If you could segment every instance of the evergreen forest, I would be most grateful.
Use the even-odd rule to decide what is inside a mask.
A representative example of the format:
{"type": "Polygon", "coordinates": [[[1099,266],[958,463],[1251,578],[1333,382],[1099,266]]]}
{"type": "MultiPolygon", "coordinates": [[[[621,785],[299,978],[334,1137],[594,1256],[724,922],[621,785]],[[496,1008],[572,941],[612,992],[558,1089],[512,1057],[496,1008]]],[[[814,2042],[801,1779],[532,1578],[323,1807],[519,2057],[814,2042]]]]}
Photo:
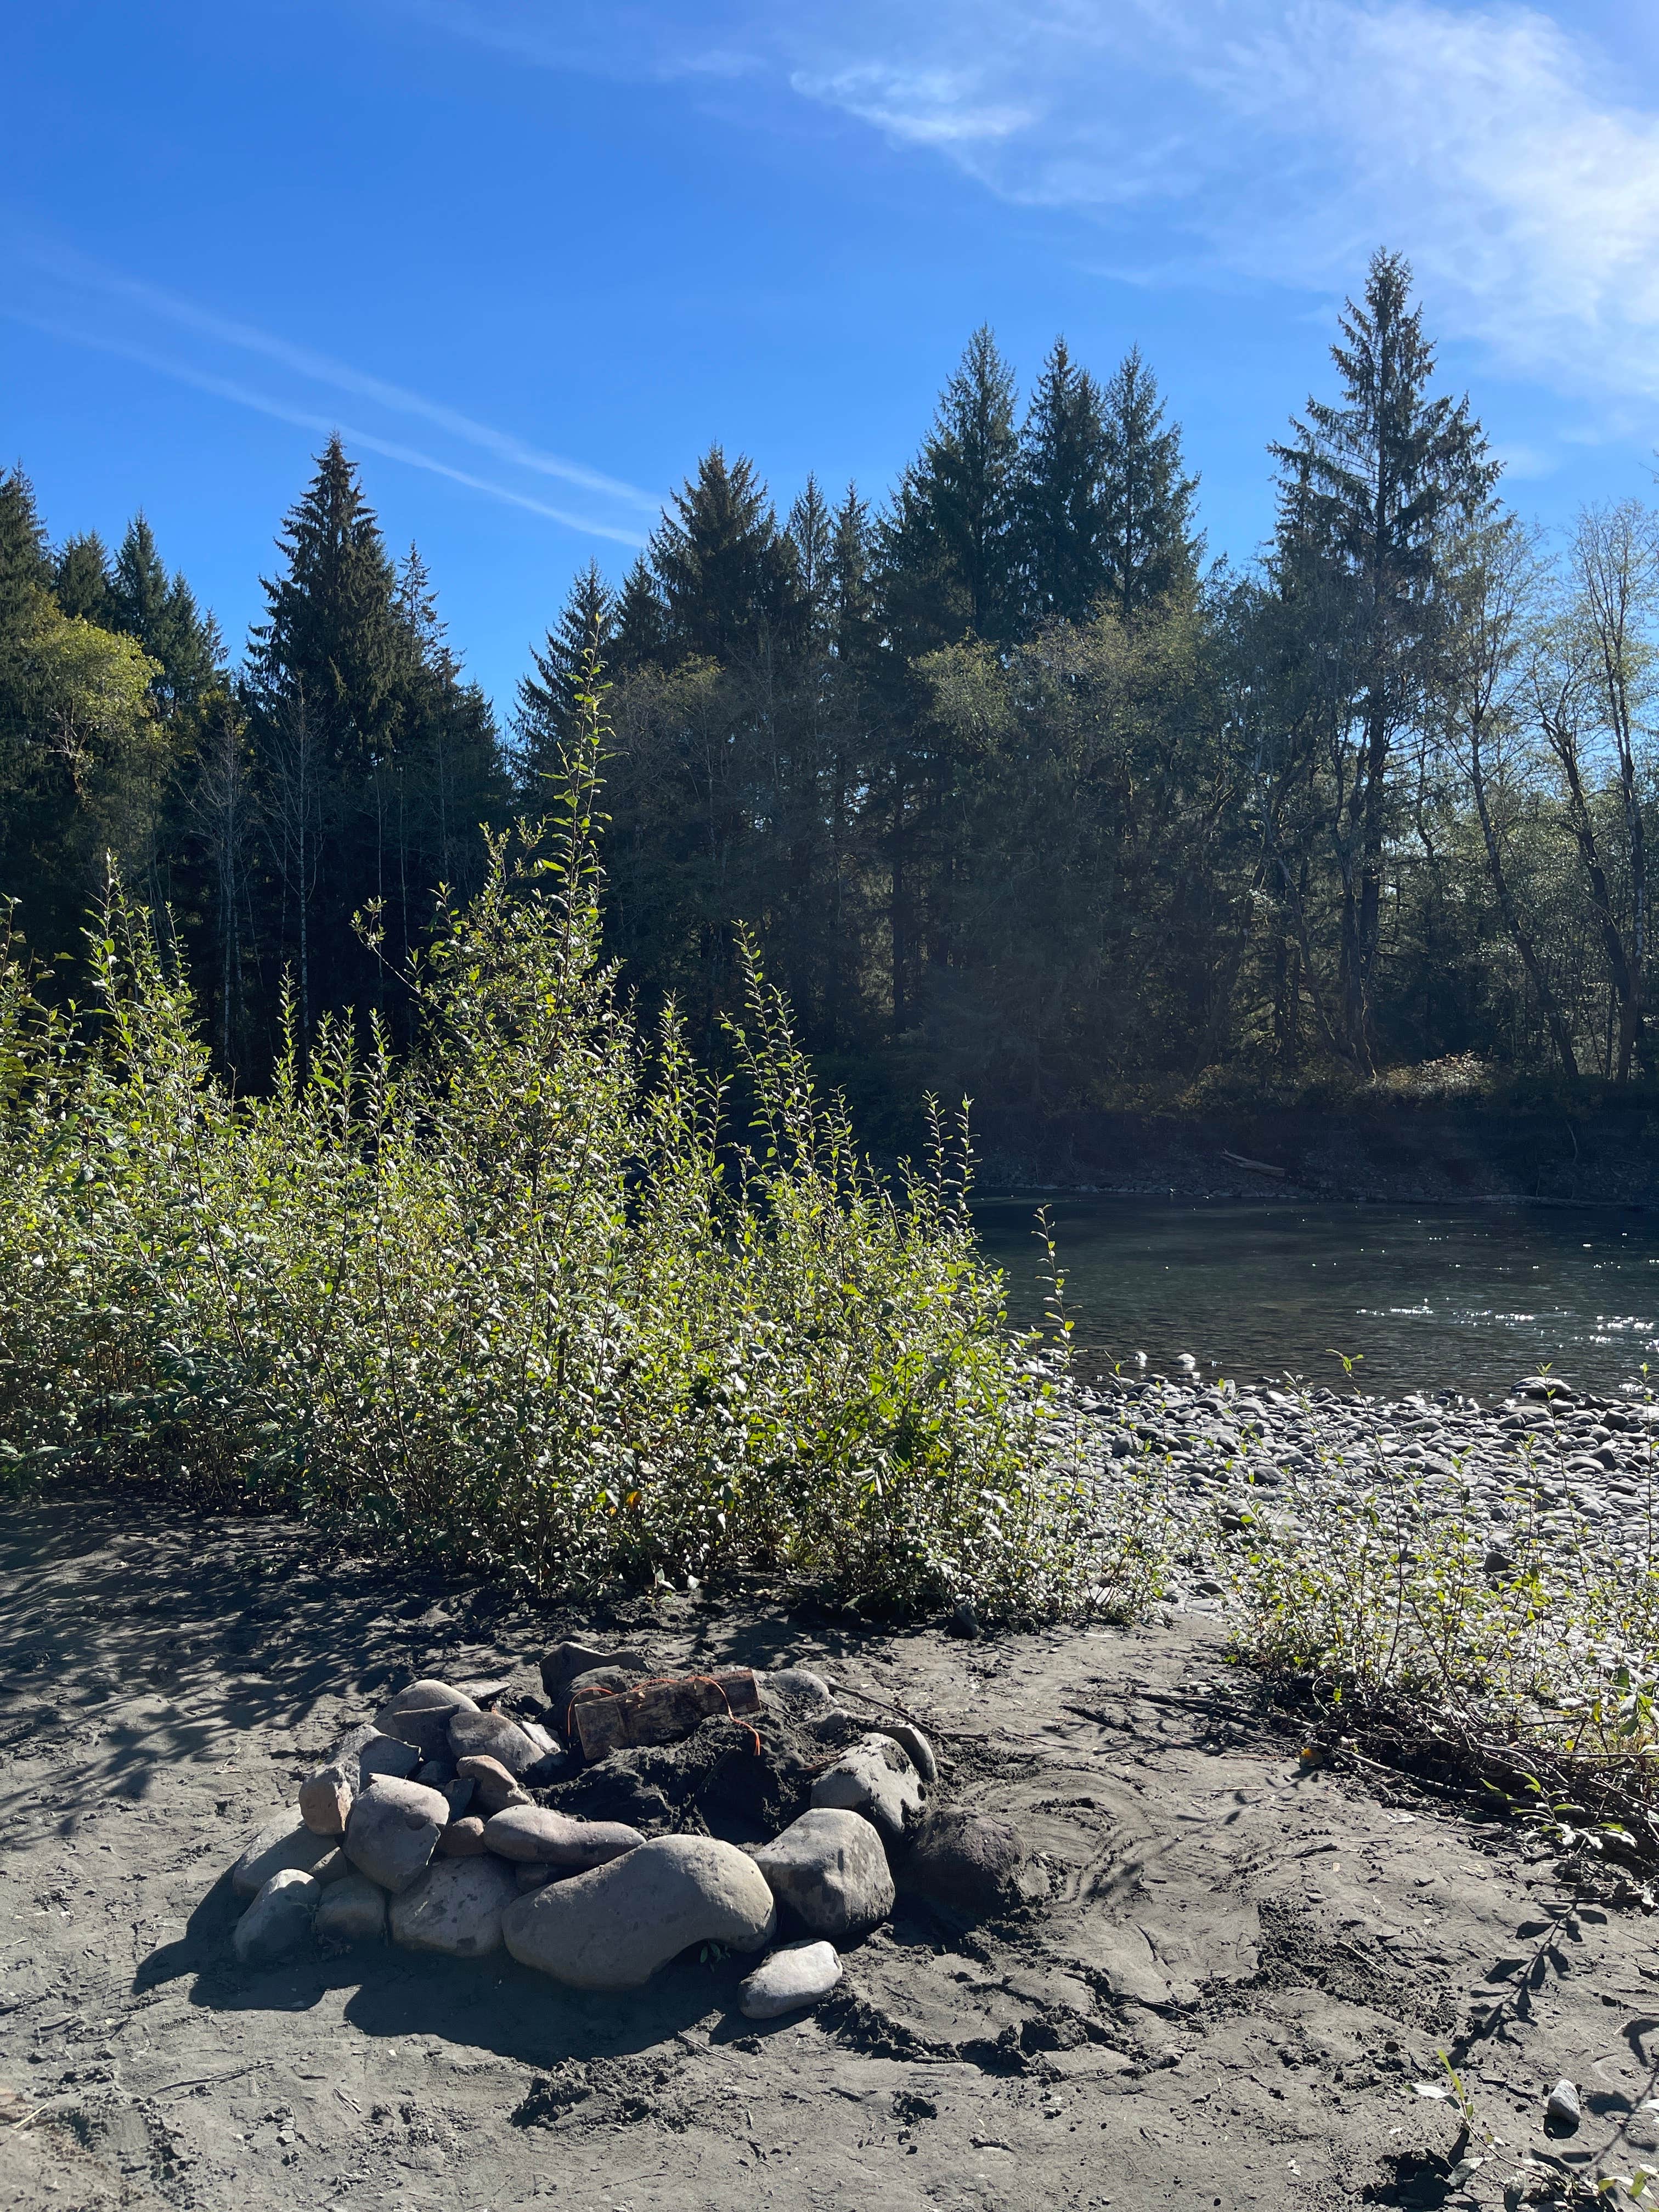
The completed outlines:
{"type": "Polygon", "coordinates": [[[1659,640],[1659,513],[1633,496],[1547,540],[1511,508],[1470,402],[1445,391],[1403,261],[1380,252],[1340,319],[1328,379],[1272,448],[1276,524],[1253,565],[1207,558],[1196,474],[1139,351],[1098,374],[1057,340],[1026,395],[988,329],[973,335],[912,460],[890,489],[806,485],[782,514],[748,458],[711,447],[620,581],[590,565],[551,618],[504,715],[467,677],[417,550],[393,558],[349,454],[331,440],[278,537],[262,617],[235,657],[140,514],[113,553],[93,533],[54,539],[21,463],[0,481],[0,881],[15,933],[73,999],[109,859],[191,978],[215,1062],[246,1091],[261,1091],[285,1032],[305,1051],[328,1014],[376,1015],[395,1046],[415,1027],[410,969],[441,908],[477,896],[507,826],[544,811],[578,726],[588,655],[604,668],[605,950],[643,1011],[675,1002],[693,1051],[715,1060],[744,992],[744,944],[792,1004],[802,1044],[878,1127],[927,1090],[1020,1115],[1239,1096],[1330,1095],[1434,1066],[1479,1081],[1625,1085],[1655,1074],[1646,836],[1656,823],[1655,642],[1659,640]]]}

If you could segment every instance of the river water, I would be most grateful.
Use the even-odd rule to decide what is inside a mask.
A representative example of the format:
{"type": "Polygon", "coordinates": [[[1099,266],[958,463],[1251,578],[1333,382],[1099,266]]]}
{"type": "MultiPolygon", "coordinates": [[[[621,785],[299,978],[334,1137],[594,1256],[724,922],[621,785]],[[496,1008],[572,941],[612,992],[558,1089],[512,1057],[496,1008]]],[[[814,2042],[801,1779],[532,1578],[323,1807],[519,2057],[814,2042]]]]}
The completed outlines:
{"type": "MultiPolygon", "coordinates": [[[[1579,1388],[1608,1395],[1635,1381],[1647,1361],[1659,1382],[1659,1214],[1623,1210],[1126,1200],[1049,1198],[1082,1370],[1097,1374],[1145,1352],[1149,1369],[1173,1373],[1180,1353],[1193,1354],[1205,1376],[1296,1372],[1311,1382],[1347,1387],[1339,1352],[1355,1361],[1354,1384],[1384,1395],[1449,1388],[1490,1401],[1543,1364],[1579,1388]]],[[[1012,1313],[1023,1322],[1040,1316],[1045,1291],[1040,1249],[1031,1234],[1036,1195],[990,1199],[975,1204],[975,1218],[987,1254],[1007,1272],[1012,1313]]]]}

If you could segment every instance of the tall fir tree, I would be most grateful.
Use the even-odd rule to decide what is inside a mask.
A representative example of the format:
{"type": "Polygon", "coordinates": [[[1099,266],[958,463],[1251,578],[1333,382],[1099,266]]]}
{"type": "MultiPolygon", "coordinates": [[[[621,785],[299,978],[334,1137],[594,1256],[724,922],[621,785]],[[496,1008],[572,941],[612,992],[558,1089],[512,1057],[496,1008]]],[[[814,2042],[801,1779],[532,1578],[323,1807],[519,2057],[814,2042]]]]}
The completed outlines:
{"type": "Polygon", "coordinates": [[[642,553],[629,567],[617,602],[612,646],[612,667],[619,675],[662,665],[668,654],[668,613],[649,563],[642,553]]]}
{"type": "Polygon", "coordinates": [[[1033,632],[1057,621],[1076,623],[1087,620],[1109,589],[1109,575],[1103,498],[1107,465],[1107,434],[1099,387],[1086,370],[1075,362],[1062,337],[1056,339],[1032,396],[1022,435],[1016,506],[1017,557],[1024,628],[1033,632]]]}
{"type": "Polygon", "coordinates": [[[799,629],[799,588],[793,546],[778,525],[763,483],[744,455],[729,463],[717,445],[703,456],[695,477],[678,490],[650,544],[651,567],[665,607],[670,649],[677,659],[705,658],[724,666],[754,664],[793,645],[799,629]]]}
{"type": "Polygon", "coordinates": [[[1498,475],[1468,403],[1430,392],[1437,357],[1411,296],[1411,269],[1401,255],[1379,251],[1371,258],[1363,301],[1346,302],[1332,356],[1344,389],[1338,404],[1311,398],[1290,441],[1272,448],[1280,467],[1280,532],[1276,561],[1281,577],[1299,578],[1319,661],[1346,672],[1329,699],[1326,741],[1338,772],[1332,832],[1342,881],[1339,977],[1341,1034],[1356,1066],[1374,1072],[1374,1004],[1387,846],[1395,805],[1393,750],[1421,698],[1434,608],[1437,557],[1447,523],[1477,514],[1498,475]]]}
{"type": "Polygon", "coordinates": [[[17,465],[0,477],[0,639],[21,621],[33,593],[51,588],[52,574],[46,529],[40,514],[32,483],[17,465]]]}
{"type": "Polygon", "coordinates": [[[903,472],[881,527],[884,596],[890,632],[906,659],[969,635],[998,644],[1012,637],[1018,622],[1014,552],[1019,443],[1015,423],[1015,380],[988,325],[975,332],[939,398],[933,427],[916,459],[903,472]]]}
{"type": "Polygon", "coordinates": [[[1101,528],[1109,597],[1122,614],[1132,617],[1151,603],[1172,595],[1190,594],[1195,586],[1201,545],[1192,526],[1192,510],[1198,479],[1183,475],[1179,425],[1164,425],[1164,402],[1138,347],[1131,348],[1102,394],[1104,440],[1101,501],[1101,528]]]}
{"type": "Polygon", "coordinates": [[[584,686],[588,655],[609,667],[618,623],[618,601],[595,561],[590,561],[574,580],[556,625],[547,633],[542,647],[532,647],[532,672],[521,678],[517,687],[513,726],[515,742],[515,770],[524,802],[534,811],[545,803],[548,777],[556,774],[561,756],[574,728],[578,696],[584,686]]]}
{"type": "Polygon", "coordinates": [[[59,550],[53,563],[52,590],[58,605],[67,617],[86,620],[103,628],[117,627],[112,619],[112,582],[108,552],[97,532],[70,537],[59,550]]]}
{"type": "Polygon", "coordinates": [[[181,572],[169,577],[160,556],[151,526],[142,512],[131,522],[115,560],[107,605],[109,625],[133,637],[162,671],[157,683],[158,704],[165,710],[195,708],[217,680],[222,654],[217,629],[210,617],[203,615],[181,572]]]}

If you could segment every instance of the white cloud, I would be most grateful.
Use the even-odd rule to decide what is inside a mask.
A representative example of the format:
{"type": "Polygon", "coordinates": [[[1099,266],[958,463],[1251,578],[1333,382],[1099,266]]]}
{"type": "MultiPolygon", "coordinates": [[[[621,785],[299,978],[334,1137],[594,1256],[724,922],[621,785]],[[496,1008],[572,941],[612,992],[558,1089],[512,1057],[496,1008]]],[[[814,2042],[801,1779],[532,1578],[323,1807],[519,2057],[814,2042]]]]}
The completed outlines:
{"type": "Polygon", "coordinates": [[[602,7],[593,0],[400,0],[425,21],[546,64],[662,80],[693,77],[710,55],[727,76],[747,76],[747,100],[793,96],[878,130],[896,146],[937,156],[1010,203],[1073,211],[1108,232],[1111,263],[1132,280],[1263,280],[1322,292],[1352,289],[1370,248],[1388,243],[1412,258],[1438,331],[1486,344],[1498,365],[1604,402],[1659,397],[1659,101],[1634,65],[1621,78],[1586,35],[1577,0],[1542,6],[1478,0],[797,0],[787,9],[751,0],[602,7]]]}

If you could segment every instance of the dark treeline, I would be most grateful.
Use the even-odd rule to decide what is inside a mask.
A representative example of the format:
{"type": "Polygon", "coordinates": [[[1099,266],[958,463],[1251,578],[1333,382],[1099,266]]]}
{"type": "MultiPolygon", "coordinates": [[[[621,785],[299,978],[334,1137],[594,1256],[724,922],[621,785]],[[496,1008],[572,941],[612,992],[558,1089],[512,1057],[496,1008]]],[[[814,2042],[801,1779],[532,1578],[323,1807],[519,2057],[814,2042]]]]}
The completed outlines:
{"type": "Polygon", "coordinates": [[[781,519],[748,459],[711,449],[618,587],[590,567],[537,652],[505,734],[449,648],[417,554],[394,565],[337,441],[286,525],[265,612],[235,673],[183,580],[167,577],[141,517],[112,560],[94,537],[52,548],[21,471],[0,481],[0,877],[37,951],[70,948],[108,852],[181,937],[223,1058],[245,1072],[264,1065],[287,1000],[302,1041],[325,1009],[375,1007],[401,1033],[400,970],[443,884],[462,896],[480,878],[488,828],[542,808],[591,652],[608,680],[609,933],[644,1003],[673,994],[707,1044],[734,997],[733,920],[750,923],[814,1051],[866,1099],[936,1089],[1031,1111],[1203,1095],[1219,1083],[1274,1091],[1458,1056],[1570,1079],[1652,1075],[1646,837],[1656,800],[1650,708],[1659,586],[1659,518],[1634,501],[1585,513],[1564,545],[1547,549],[1499,501],[1497,471],[1469,406],[1443,393],[1402,262],[1379,253],[1333,348],[1336,384],[1273,447],[1278,521],[1255,568],[1205,567],[1193,478],[1148,366],[1134,350],[1102,382],[1056,342],[1024,406],[988,330],[973,337],[916,456],[883,502],[808,484],[781,519]],[[352,921],[378,914],[378,950],[352,921]]]}

